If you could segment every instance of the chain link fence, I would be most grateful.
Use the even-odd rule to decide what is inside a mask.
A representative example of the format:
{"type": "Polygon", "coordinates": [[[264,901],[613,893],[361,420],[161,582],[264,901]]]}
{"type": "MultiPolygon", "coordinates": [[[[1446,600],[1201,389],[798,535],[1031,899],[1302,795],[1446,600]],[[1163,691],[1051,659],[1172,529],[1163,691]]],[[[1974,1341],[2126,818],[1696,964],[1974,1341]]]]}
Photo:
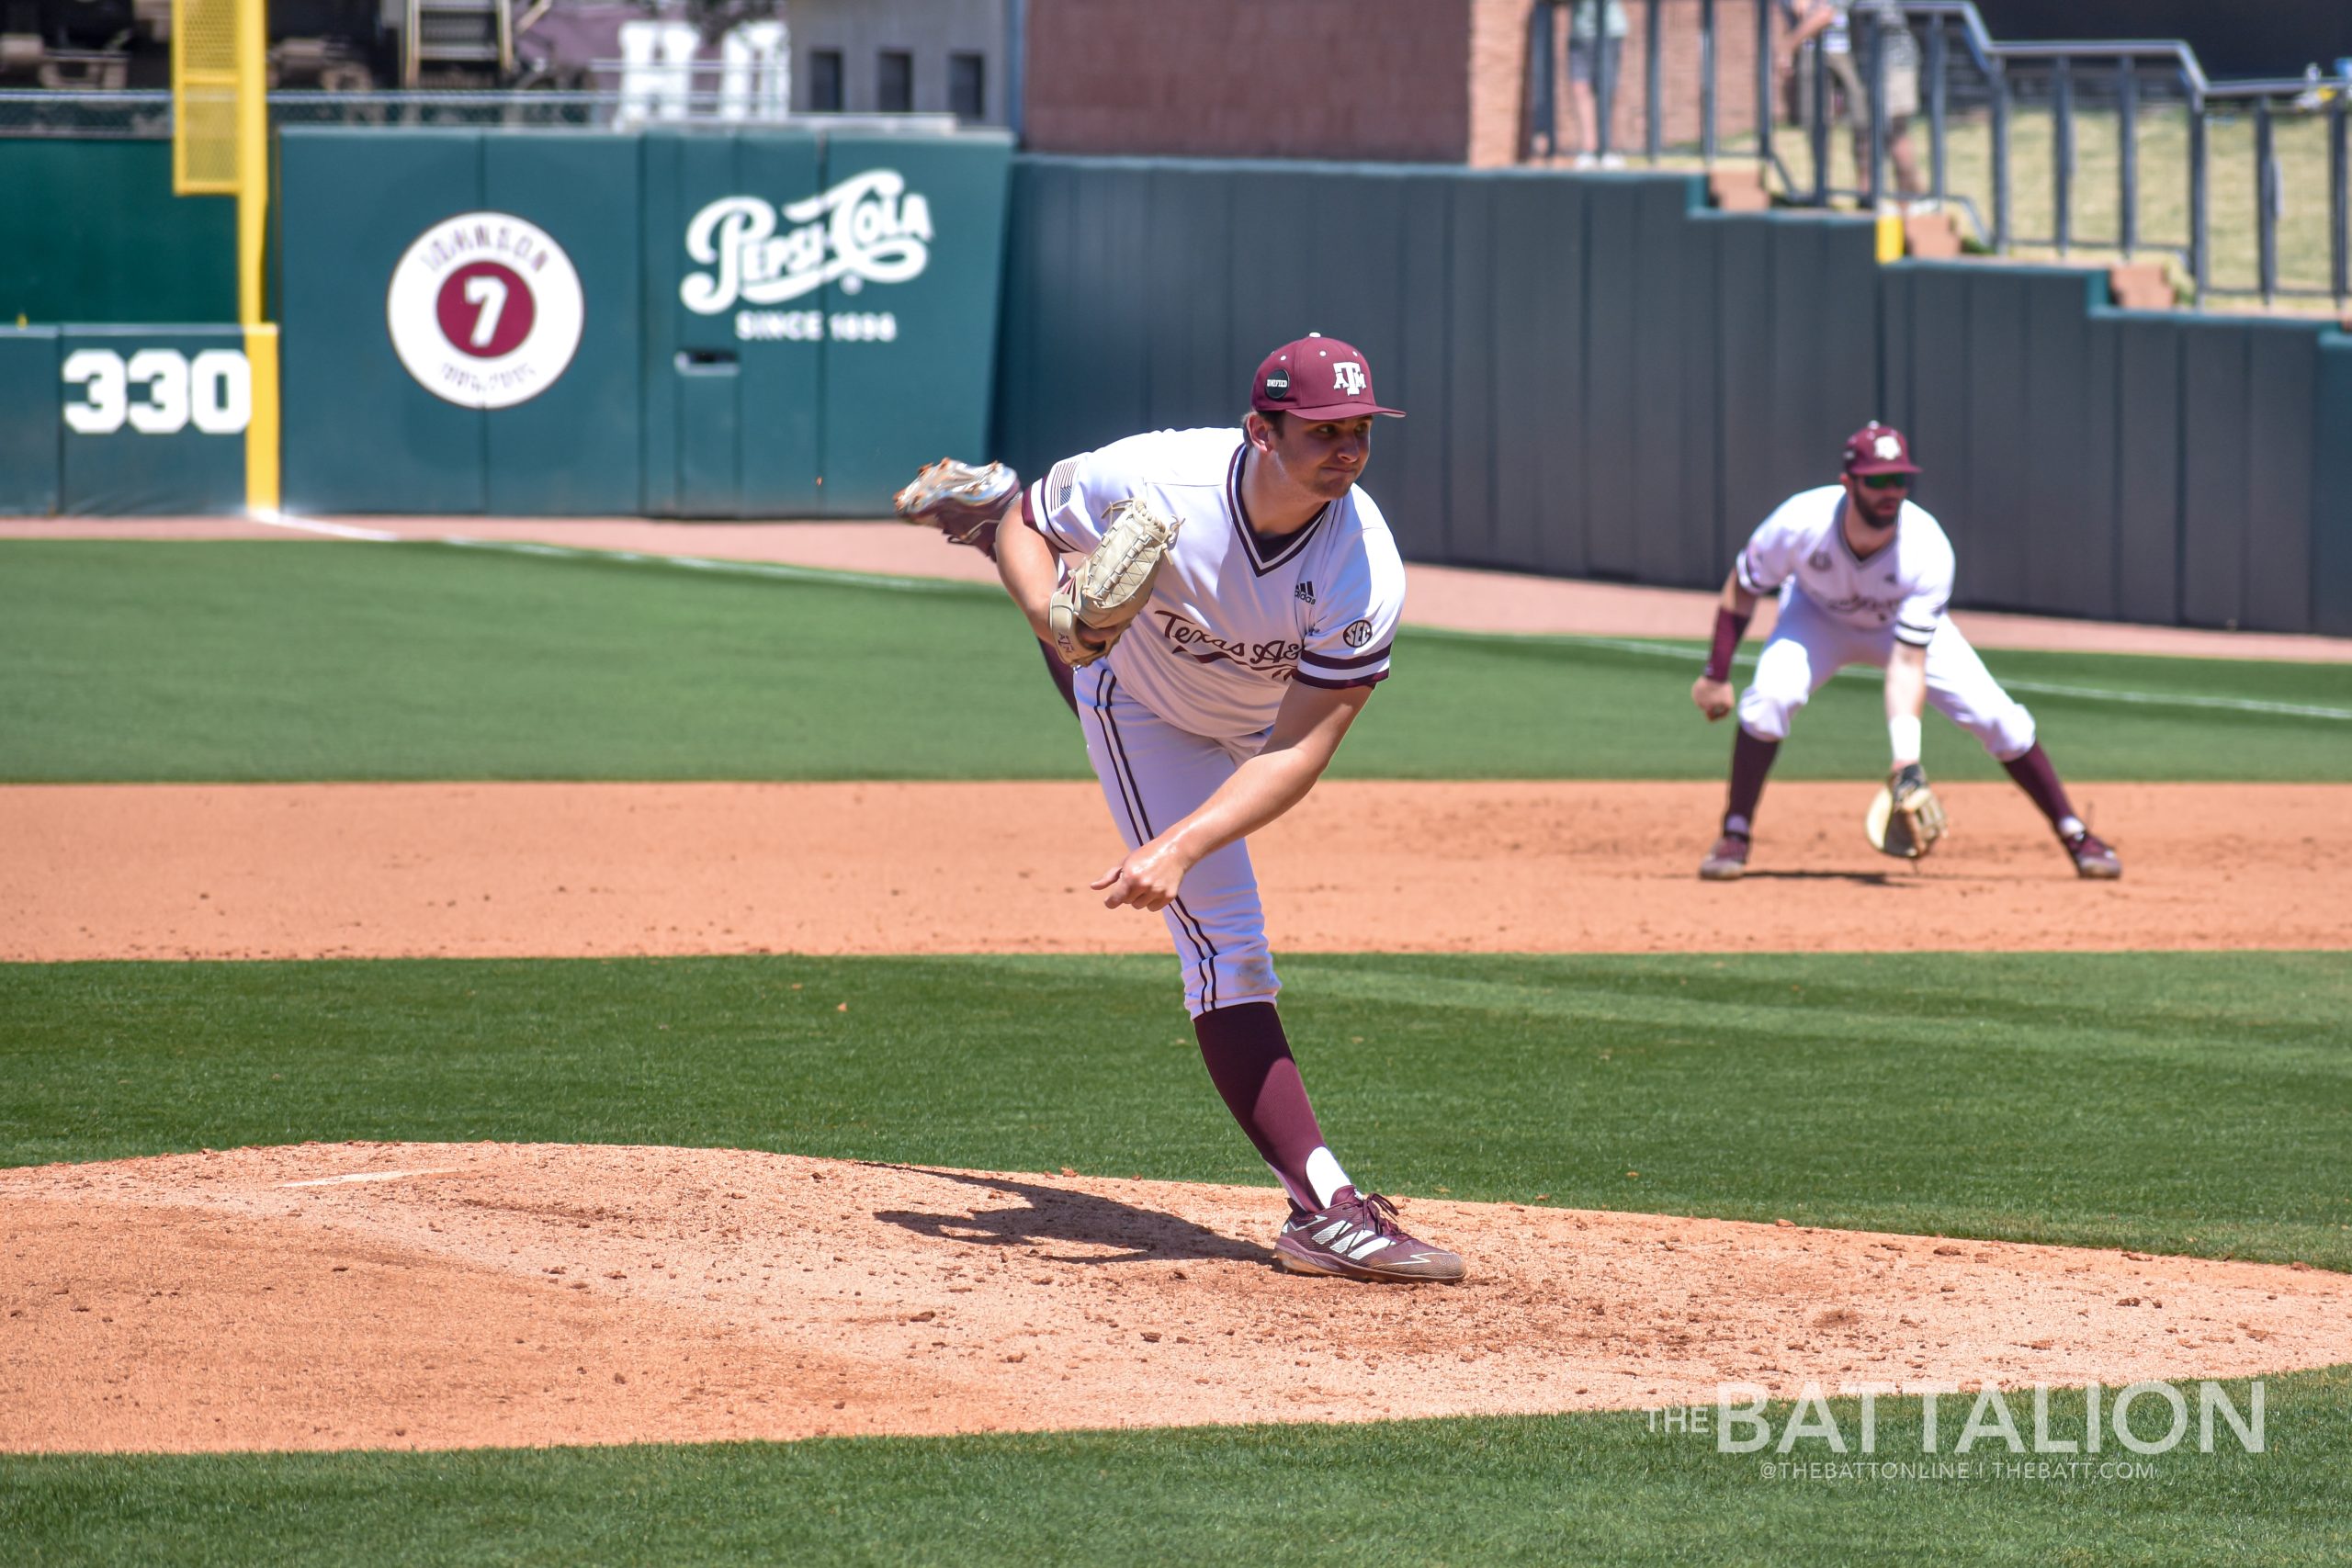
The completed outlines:
{"type": "MultiPolygon", "coordinates": [[[[495,128],[504,130],[630,130],[653,125],[738,126],[718,91],[674,95],[657,117],[648,118],[619,92],[548,91],[496,91],[272,92],[268,99],[272,126],[322,126],[495,128]]],[[[0,136],[53,136],[76,138],[169,139],[173,130],[172,96],[166,91],[76,92],[0,90],[0,136]]],[[[787,122],[807,127],[926,136],[953,133],[960,122],[951,114],[794,114],[787,122]]]]}

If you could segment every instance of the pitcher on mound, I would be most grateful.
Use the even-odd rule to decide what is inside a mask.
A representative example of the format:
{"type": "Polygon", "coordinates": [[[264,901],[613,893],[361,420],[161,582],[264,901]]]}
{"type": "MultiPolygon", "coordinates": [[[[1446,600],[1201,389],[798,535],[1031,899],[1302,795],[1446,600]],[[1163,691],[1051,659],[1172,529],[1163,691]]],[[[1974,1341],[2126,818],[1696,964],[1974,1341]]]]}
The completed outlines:
{"type": "Polygon", "coordinates": [[[1376,417],[1399,413],[1377,402],[1366,357],[1341,341],[1312,334],[1273,350],[1258,367],[1241,426],[1141,434],[1060,462],[1024,490],[1001,465],[933,464],[898,497],[900,513],[992,553],[1006,590],[1072,677],[1069,689],[1094,769],[1128,853],[1092,883],[1108,907],[1162,912],[1183,970],[1186,1003],[1212,1083],[1288,1194],[1290,1213],[1276,1236],[1276,1258],[1292,1270],[1379,1281],[1459,1281],[1465,1270],[1459,1256],[1406,1234],[1389,1199],[1359,1190],[1326,1145],[1275,1006],[1278,987],[1246,838],[1306,798],[1388,668],[1405,591],[1403,565],[1379,508],[1359,487],[1376,417]]]}

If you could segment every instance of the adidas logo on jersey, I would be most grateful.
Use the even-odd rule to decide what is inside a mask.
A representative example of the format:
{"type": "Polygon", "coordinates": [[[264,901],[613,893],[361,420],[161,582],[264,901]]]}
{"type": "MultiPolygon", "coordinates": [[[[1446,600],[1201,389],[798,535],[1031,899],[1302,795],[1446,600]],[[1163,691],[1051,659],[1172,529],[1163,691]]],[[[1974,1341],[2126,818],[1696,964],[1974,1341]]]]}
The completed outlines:
{"type": "Polygon", "coordinates": [[[1301,580],[1295,588],[1295,597],[1310,604],[1316,604],[1316,592],[1311,580],[1301,580]]]}

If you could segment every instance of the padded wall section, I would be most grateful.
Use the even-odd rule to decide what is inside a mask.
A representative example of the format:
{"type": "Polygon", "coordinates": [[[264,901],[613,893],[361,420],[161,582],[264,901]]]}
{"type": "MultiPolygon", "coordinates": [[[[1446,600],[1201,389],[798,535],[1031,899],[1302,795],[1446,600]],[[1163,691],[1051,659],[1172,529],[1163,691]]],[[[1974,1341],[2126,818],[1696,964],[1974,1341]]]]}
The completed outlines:
{"type": "Polygon", "coordinates": [[[482,206],[529,220],[559,240],[578,276],[584,307],[584,328],[571,361],[547,393],[482,416],[484,461],[483,504],[492,514],[631,513],[640,503],[641,312],[637,234],[641,174],[639,150],[628,139],[591,132],[535,131],[526,135],[486,134],[481,141],[482,206]]]}
{"type": "Polygon", "coordinates": [[[282,132],[280,248],[285,505],[298,513],[631,513],[642,505],[639,206],[640,162],[637,139],[591,133],[300,129],[282,132]],[[580,322],[568,352],[542,331],[567,311],[580,322]],[[413,292],[396,289],[396,275],[419,242],[413,292]]]}
{"type": "Polygon", "coordinates": [[[481,133],[468,130],[382,132],[291,127],[280,133],[281,484],[285,508],[297,513],[480,513],[487,502],[487,430],[482,412],[440,398],[420,383],[395,352],[388,323],[388,295],[395,266],[413,242],[436,222],[483,206],[481,133]]]}
{"type": "Polygon", "coordinates": [[[235,201],[219,197],[175,197],[171,172],[172,144],[167,140],[79,139],[66,136],[0,136],[0,192],[6,193],[5,215],[0,215],[0,321],[230,324],[237,320],[235,201]]]}
{"type": "Polygon", "coordinates": [[[242,513],[245,502],[244,432],[251,414],[250,376],[240,327],[69,324],[59,328],[60,443],[59,511],[78,516],[242,513]]]}
{"type": "Polygon", "coordinates": [[[0,515],[51,516],[60,508],[61,416],[59,331],[55,327],[0,328],[0,515]]]}
{"type": "Polygon", "coordinates": [[[2315,370],[2314,454],[2312,502],[2312,596],[2314,632],[2335,636],[2352,636],[2352,334],[2331,333],[2320,337],[2315,370]]]}
{"type": "Polygon", "coordinates": [[[1883,357],[1890,416],[1906,428],[1924,469],[1918,498],[1946,524],[1960,555],[1959,602],[2053,615],[2290,632],[2313,631],[2323,604],[2312,567],[2327,523],[2325,468],[2332,446],[2352,443],[2352,423],[2331,427],[2321,394],[2321,327],[2312,322],[2113,310],[2100,275],[2077,268],[1904,262],[1883,269],[1883,357]]]}
{"type": "Polygon", "coordinates": [[[1950,530],[1960,554],[1959,603],[2057,615],[2301,631],[2334,610],[2318,585],[2341,542],[2346,392],[2314,324],[2112,310],[2101,276],[2080,268],[1875,261],[1870,224],[1832,215],[1712,213],[1687,176],[1412,170],[1392,166],[1025,157],[1015,160],[995,449],[1029,471],[1139,429],[1238,421],[1250,372],[1268,347],[1310,329],[1350,338],[1372,359],[1380,394],[1409,417],[1379,425],[1367,484],[1411,558],[1712,588],[1753,525],[1792,492],[1833,479],[1841,438],[1872,416],[1905,427],[1925,468],[1917,497],[1950,530]]]}
{"type": "Polygon", "coordinates": [[[828,327],[821,389],[819,514],[853,517],[888,515],[892,497],[920,466],[944,453],[977,454],[987,443],[996,348],[1011,142],[980,134],[948,139],[829,133],[824,147],[824,223],[848,244],[836,244],[821,299],[828,327]]]}
{"type": "Polygon", "coordinates": [[[998,391],[998,450],[1027,471],[1141,429],[1239,422],[1253,367],[1272,345],[1312,330],[1348,339],[1370,357],[1379,394],[1408,417],[1377,424],[1367,485],[1411,558],[1700,587],[1721,582],[1737,542],[1786,493],[1821,480],[1842,436],[1875,411],[1879,359],[1871,226],[1854,220],[1773,216],[1734,223],[1704,211],[1694,178],[1642,174],[1577,180],[1533,172],[1418,171],[1396,166],[1016,158],[998,391]]]}
{"type": "Polygon", "coordinates": [[[707,518],[888,514],[892,494],[923,461],[985,446],[998,323],[1010,141],[1000,133],[854,138],[797,129],[631,133],[301,130],[283,133],[284,491],[289,509],[330,513],[637,513],[707,518]],[[532,334],[561,317],[580,323],[565,349],[532,334]]]}

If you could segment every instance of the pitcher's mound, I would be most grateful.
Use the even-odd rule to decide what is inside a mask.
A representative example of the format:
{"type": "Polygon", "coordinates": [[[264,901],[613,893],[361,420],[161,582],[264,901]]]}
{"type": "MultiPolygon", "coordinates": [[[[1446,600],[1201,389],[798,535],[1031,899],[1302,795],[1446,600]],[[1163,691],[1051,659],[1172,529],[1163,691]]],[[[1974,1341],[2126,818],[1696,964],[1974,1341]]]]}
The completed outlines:
{"type": "Polygon", "coordinates": [[[2346,1359],[2352,1277],[2260,1265],[1557,1209],[1412,1200],[1408,1226],[1466,1255],[1473,1277],[1460,1287],[1382,1288],[1277,1272],[1268,1241],[1282,1208],[1271,1190],[858,1164],[724,1150],[557,1145],[365,1144],[246,1150],[0,1172],[0,1449],[11,1451],[463,1447],[1532,1413],[1710,1402],[1726,1381],[1794,1396],[1806,1382],[1917,1386],[2234,1377],[2346,1359]]]}

